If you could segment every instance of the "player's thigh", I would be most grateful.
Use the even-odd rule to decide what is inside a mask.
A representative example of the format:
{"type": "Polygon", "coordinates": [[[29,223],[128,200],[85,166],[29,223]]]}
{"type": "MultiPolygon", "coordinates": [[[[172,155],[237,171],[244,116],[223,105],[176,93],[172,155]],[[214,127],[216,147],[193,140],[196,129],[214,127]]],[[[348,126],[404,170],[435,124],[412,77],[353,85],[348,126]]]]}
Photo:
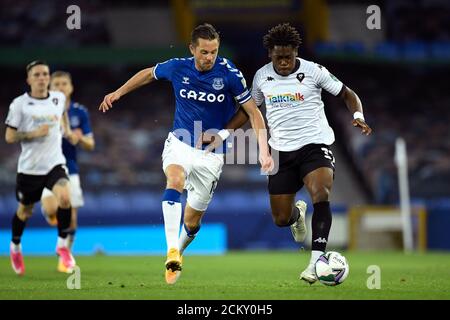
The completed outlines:
{"type": "Polygon", "coordinates": [[[275,219],[279,218],[281,219],[286,218],[288,221],[290,218],[292,213],[292,209],[294,205],[295,199],[295,195],[297,194],[293,193],[295,194],[271,194],[270,197],[270,201],[272,213],[272,215],[275,219]]]}
{"type": "Polygon", "coordinates": [[[16,213],[19,218],[24,221],[25,220],[26,220],[32,216],[34,205],[34,203],[32,204],[25,205],[21,203],[19,203],[18,206],[17,211],[16,213]]]}
{"type": "Polygon", "coordinates": [[[313,198],[316,196],[323,198],[325,194],[330,192],[333,184],[335,165],[335,159],[331,150],[327,145],[312,145],[303,159],[300,166],[303,181],[308,191],[313,198]]]}
{"type": "Polygon", "coordinates": [[[78,174],[72,174],[69,176],[70,184],[70,195],[72,208],[79,208],[83,206],[84,206],[84,201],[83,192],[81,187],[80,178],[78,174]]]}
{"type": "Polygon", "coordinates": [[[194,166],[186,181],[186,189],[188,190],[187,201],[190,207],[198,211],[206,211],[207,207],[212,199],[213,195],[221,174],[224,161],[222,156],[212,153],[205,153],[202,155],[198,152],[197,158],[194,166]]]}
{"type": "Polygon", "coordinates": [[[49,189],[51,189],[57,200],[59,206],[65,207],[70,206],[70,181],[67,173],[67,169],[62,165],[58,165],[51,170],[47,176],[46,187],[49,189]]]}
{"type": "Polygon", "coordinates": [[[188,175],[190,171],[192,166],[191,159],[192,148],[179,140],[170,132],[168,138],[166,139],[162,155],[162,161],[163,165],[162,167],[168,181],[169,182],[178,185],[181,183],[178,179],[184,178],[188,175]]]}
{"type": "Polygon", "coordinates": [[[52,191],[47,188],[44,188],[41,198],[41,203],[46,213],[50,215],[56,214],[56,213],[58,206],[57,198],[55,196],[52,191]]]}
{"type": "Polygon", "coordinates": [[[42,192],[45,187],[45,176],[25,175],[27,174],[18,173],[16,179],[16,196],[17,200],[20,204],[24,206],[28,206],[32,205],[40,200],[42,192]]]}
{"type": "Polygon", "coordinates": [[[334,173],[332,169],[328,167],[319,167],[308,173],[304,178],[304,183],[307,190],[313,199],[314,204],[316,201],[315,200],[327,201],[332,188],[333,182],[334,173]],[[314,199],[319,198],[321,199],[314,199]]]}

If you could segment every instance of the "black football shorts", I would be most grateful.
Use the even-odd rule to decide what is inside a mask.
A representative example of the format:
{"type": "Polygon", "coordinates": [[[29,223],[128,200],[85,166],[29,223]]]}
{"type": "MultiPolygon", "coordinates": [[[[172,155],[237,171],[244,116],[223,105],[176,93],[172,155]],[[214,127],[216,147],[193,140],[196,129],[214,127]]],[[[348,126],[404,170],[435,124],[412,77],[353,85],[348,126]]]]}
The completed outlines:
{"type": "Polygon", "coordinates": [[[18,201],[24,205],[29,205],[40,201],[43,189],[47,187],[50,191],[60,178],[69,179],[67,173],[66,167],[63,165],[57,165],[46,175],[31,175],[20,173],[17,174],[16,183],[16,197],[18,201]]]}
{"type": "Polygon", "coordinates": [[[277,195],[278,194],[296,194],[303,186],[303,178],[312,171],[321,167],[328,167],[335,170],[335,160],[333,154],[328,145],[322,144],[309,144],[297,150],[287,152],[271,150],[275,161],[277,161],[277,157],[274,153],[278,152],[278,172],[273,175],[269,175],[269,180],[268,184],[269,194],[277,195]]]}

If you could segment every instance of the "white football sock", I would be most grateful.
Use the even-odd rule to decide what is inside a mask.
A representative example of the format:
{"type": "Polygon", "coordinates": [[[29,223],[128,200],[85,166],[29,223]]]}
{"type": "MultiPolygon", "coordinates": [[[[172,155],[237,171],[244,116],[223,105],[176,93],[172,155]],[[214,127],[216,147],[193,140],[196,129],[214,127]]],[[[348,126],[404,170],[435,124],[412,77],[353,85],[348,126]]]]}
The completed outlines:
{"type": "Polygon", "coordinates": [[[21,251],[21,243],[17,244],[16,244],[12,242],[11,241],[11,246],[10,246],[13,252],[16,253],[21,251]]]}
{"type": "Polygon", "coordinates": [[[185,227],[182,227],[181,233],[179,239],[179,245],[180,255],[183,254],[184,251],[188,246],[194,239],[196,235],[197,234],[195,234],[189,236],[186,231],[185,227]]]}
{"type": "Polygon", "coordinates": [[[314,264],[324,252],[322,251],[317,250],[313,250],[312,249],[311,254],[310,264],[314,264]]]}
{"type": "Polygon", "coordinates": [[[57,248],[62,247],[67,247],[66,240],[66,238],[62,238],[58,236],[57,241],[57,248]]]}
{"type": "Polygon", "coordinates": [[[166,236],[167,250],[174,248],[179,249],[178,243],[178,239],[180,230],[180,225],[182,213],[182,207],[180,202],[168,201],[162,201],[162,207],[164,219],[165,235],[166,236]]]}

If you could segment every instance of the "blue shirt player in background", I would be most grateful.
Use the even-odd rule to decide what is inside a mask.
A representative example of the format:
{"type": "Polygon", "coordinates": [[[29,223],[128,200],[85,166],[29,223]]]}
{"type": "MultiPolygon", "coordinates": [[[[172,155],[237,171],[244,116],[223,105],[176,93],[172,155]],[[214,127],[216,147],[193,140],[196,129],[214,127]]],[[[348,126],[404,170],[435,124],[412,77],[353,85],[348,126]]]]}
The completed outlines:
{"type": "MultiPolygon", "coordinates": [[[[77,226],[77,215],[78,209],[84,205],[83,195],[80,183],[79,170],[77,159],[77,148],[78,146],[85,150],[92,151],[95,146],[95,142],[91,128],[88,111],[85,107],[71,100],[73,89],[72,79],[70,73],[63,71],[56,71],[51,75],[50,90],[61,91],[66,97],[66,107],[68,115],[67,123],[70,123],[70,128],[65,128],[62,148],[64,154],[69,175],[72,206],[72,216],[70,230],[66,239],[68,247],[72,250],[77,226]]],[[[41,199],[42,211],[47,221],[51,225],[56,225],[57,199],[50,190],[44,189],[41,199]]],[[[60,260],[56,269],[61,272],[68,272],[60,260]]]]}
{"type": "Polygon", "coordinates": [[[230,134],[224,127],[236,111],[236,100],[248,114],[253,128],[256,132],[260,149],[259,160],[264,171],[269,172],[273,167],[273,160],[269,153],[267,142],[267,134],[263,117],[253,100],[240,71],[227,59],[218,57],[220,40],[219,35],[211,24],[201,24],[192,31],[189,48],[193,58],[175,58],[140,71],[114,92],[106,95],[99,108],[104,113],[112,107],[112,103],[128,93],[155,80],[169,80],[172,84],[176,100],[176,107],[173,130],[168,135],[162,156],[163,168],[167,182],[162,202],[167,248],[167,259],[165,263],[165,276],[167,284],[174,284],[180,275],[182,266],[182,255],[184,250],[194,238],[200,227],[201,220],[211,199],[222,169],[224,161],[223,154],[214,153],[195,148],[198,133],[212,129],[219,130],[220,136],[225,138],[230,134]],[[180,224],[182,213],[180,196],[185,188],[187,192],[187,202],[184,213],[184,224],[180,233],[180,224]]]}

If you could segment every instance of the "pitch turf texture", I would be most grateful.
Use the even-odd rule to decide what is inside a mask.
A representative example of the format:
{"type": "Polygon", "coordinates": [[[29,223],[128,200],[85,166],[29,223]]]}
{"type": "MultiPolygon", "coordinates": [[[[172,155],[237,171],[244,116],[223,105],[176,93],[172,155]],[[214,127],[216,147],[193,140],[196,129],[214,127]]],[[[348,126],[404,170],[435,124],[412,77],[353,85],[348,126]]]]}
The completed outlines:
{"type": "Polygon", "coordinates": [[[184,269],[180,279],[174,286],[165,285],[163,269],[165,257],[159,256],[100,256],[78,257],[77,262],[81,270],[81,290],[68,290],[66,283],[69,275],[56,273],[56,257],[25,257],[26,275],[18,278],[12,271],[8,257],[0,257],[0,299],[159,299],[170,300],[185,299],[218,300],[237,299],[265,300],[342,299],[450,299],[450,253],[433,253],[404,255],[396,252],[361,252],[355,253],[343,252],[350,264],[350,275],[344,283],[335,287],[328,287],[318,283],[310,286],[297,278],[309,260],[309,253],[285,252],[230,252],[223,256],[186,256],[184,260],[184,269]],[[369,265],[376,265],[380,267],[381,275],[381,289],[367,289],[367,280],[372,275],[366,272],[369,265]]]}

